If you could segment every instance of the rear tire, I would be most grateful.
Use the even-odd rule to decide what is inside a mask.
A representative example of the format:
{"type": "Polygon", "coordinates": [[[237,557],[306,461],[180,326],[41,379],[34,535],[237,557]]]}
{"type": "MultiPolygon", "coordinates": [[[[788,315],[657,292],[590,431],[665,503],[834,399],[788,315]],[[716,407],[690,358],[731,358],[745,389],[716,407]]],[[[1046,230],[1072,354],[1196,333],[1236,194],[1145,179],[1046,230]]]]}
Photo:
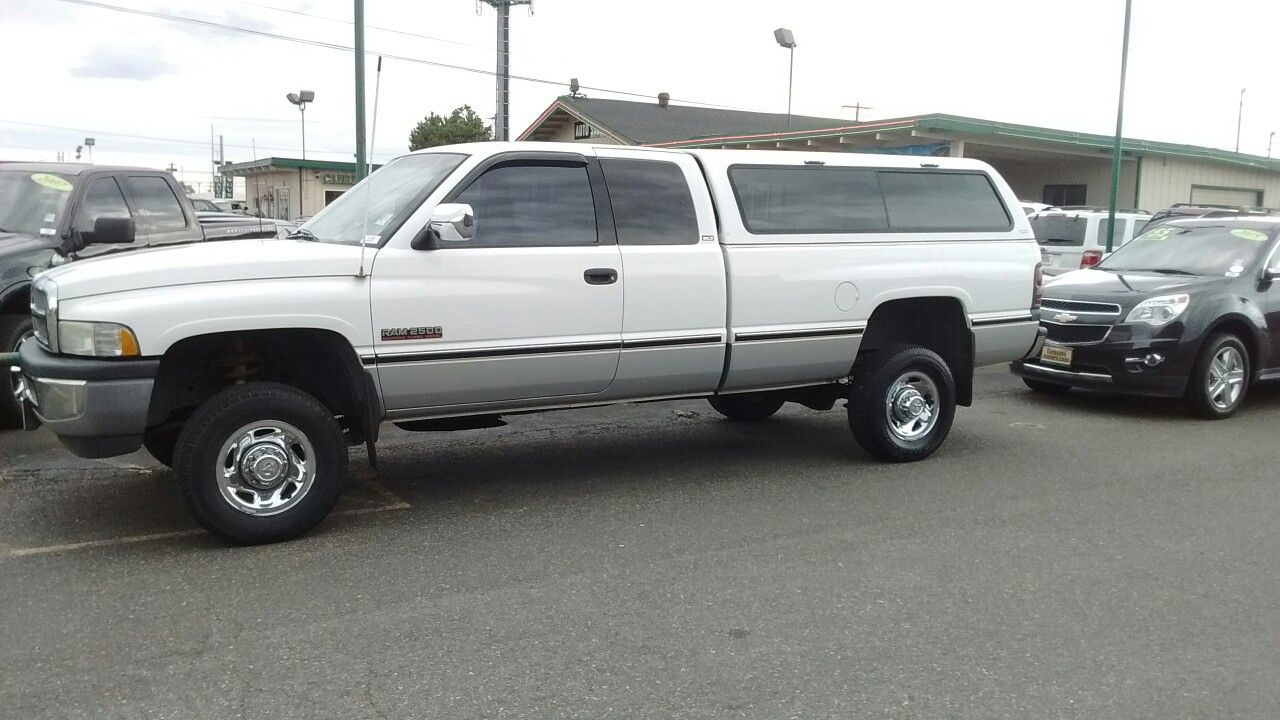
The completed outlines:
{"type": "Polygon", "coordinates": [[[715,410],[730,420],[739,421],[758,421],[766,419],[776,413],[785,402],[783,398],[776,394],[767,392],[747,393],[709,397],[708,401],[715,410]]]}
{"type": "MultiPolygon", "coordinates": [[[[0,390],[0,429],[21,427],[22,421],[21,407],[16,397],[16,387],[15,376],[9,365],[0,369],[3,375],[3,386],[0,390]]],[[[30,315],[0,315],[0,352],[8,353],[16,351],[23,341],[32,334],[32,321],[30,315]]]]}
{"type": "Polygon", "coordinates": [[[956,396],[954,379],[945,361],[933,351],[917,346],[896,346],[880,351],[868,367],[863,367],[852,383],[848,408],[849,425],[858,444],[876,458],[891,462],[911,462],[927,458],[940,447],[949,432],[955,414],[956,396]]]}
{"type": "Polygon", "coordinates": [[[228,541],[241,544],[269,543],[292,539],[310,530],[327,516],[336,503],[347,478],[347,443],[333,413],[313,397],[285,384],[256,382],[227,388],[205,402],[188,419],[179,436],[174,458],[178,484],[185,502],[197,521],[212,533],[228,541]]]}
{"type": "Polygon", "coordinates": [[[1225,419],[1235,414],[1243,403],[1250,385],[1251,367],[1247,350],[1240,338],[1228,333],[1215,333],[1206,339],[1193,367],[1184,399],[1190,411],[1197,416],[1207,419],[1225,419]]]}
{"type": "Polygon", "coordinates": [[[1040,393],[1055,395],[1063,395],[1069,393],[1071,389],[1069,386],[1063,385],[1027,378],[1023,378],[1025,385],[1033,391],[1040,393]]]}

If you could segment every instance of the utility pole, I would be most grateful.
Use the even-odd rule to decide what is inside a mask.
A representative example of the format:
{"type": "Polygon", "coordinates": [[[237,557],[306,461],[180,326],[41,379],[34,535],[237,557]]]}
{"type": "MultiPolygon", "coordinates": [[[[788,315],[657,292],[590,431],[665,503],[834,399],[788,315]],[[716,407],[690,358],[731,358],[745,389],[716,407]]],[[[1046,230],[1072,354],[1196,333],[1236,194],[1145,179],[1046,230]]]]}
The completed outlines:
{"type": "Polygon", "coordinates": [[[1240,141],[1242,120],[1243,104],[1243,99],[1246,91],[1245,87],[1240,90],[1240,95],[1238,112],[1237,133],[1235,149],[1236,154],[1240,152],[1240,141]]]}
{"type": "Polygon", "coordinates": [[[504,141],[509,140],[510,66],[510,8],[516,5],[528,5],[532,14],[533,0],[476,0],[492,6],[497,11],[496,60],[495,112],[494,133],[495,140],[504,141]]]}
{"type": "Polygon", "coordinates": [[[860,122],[860,110],[865,109],[870,110],[875,108],[867,106],[862,106],[859,101],[852,105],[842,105],[842,108],[847,109],[855,109],[855,123],[860,122]]]}
{"type": "Polygon", "coordinates": [[[367,175],[365,120],[365,64],[364,33],[364,0],[354,0],[354,33],[355,79],[356,178],[358,183],[367,175]]]}
{"type": "MultiPolygon", "coordinates": [[[[1106,243],[1106,253],[1113,251],[1115,232],[1115,220],[1122,149],[1123,113],[1131,19],[1132,0],[1126,0],[1123,31],[1121,66],[1116,126],[1114,141],[1110,185],[1110,197],[1108,213],[1108,231],[1106,243]]],[[[1135,206],[1138,200],[1135,196],[1135,206]]]]}

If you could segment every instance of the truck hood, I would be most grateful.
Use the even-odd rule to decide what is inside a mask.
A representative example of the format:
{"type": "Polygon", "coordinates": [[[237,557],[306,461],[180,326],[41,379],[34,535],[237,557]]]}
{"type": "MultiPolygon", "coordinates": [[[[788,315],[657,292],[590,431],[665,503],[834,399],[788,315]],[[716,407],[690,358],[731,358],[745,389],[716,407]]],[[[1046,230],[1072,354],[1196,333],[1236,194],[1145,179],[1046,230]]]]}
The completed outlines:
{"type": "Polygon", "coordinates": [[[0,258],[24,253],[36,250],[55,248],[60,246],[61,240],[56,236],[35,236],[19,233],[0,232],[0,258]]]}
{"type": "MultiPolygon", "coordinates": [[[[57,284],[60,300],[123,291],[192,284],[307,277],[355,275],[359,267],[360,247],[299,240],[255,239],[199,243],[135,250],[85,259],[58,267],[43,274],[57,284]]],[[[373,251],[367,250],[367,258],[372,258],[373,251]]]]}

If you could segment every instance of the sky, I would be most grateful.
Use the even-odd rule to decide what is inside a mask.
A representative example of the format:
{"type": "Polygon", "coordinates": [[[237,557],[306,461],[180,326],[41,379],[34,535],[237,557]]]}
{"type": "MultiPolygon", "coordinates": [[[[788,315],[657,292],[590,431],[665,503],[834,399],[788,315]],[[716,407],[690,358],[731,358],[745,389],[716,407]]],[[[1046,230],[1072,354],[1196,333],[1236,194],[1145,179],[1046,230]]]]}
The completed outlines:
{"type": "MultiPolygon", "coordinates": [[[[787,106],[787,51],[774,44],[773,28],[788,27],[796,34],[794,113],[852,119],[844,105],[864,104],[863,120],[937,112],[1107,135],[1114,132],[1124,0],[914,0],[910,2],[766,0],[536,0],[532,16],[521,6],[512,10],[511,73],[551,82],[512,81],[512,137],[531,123],[576,76],[582,85],[683,100],[781,113],[787,106]]],[[[177,168],[190,185],[208,181],[210,127],[223,138],[228,161],[301,154],[299,112],[284,96],[304,88],[316,91],[316,101],[306,110],[307,156],[314,159],[354,160],[354,72],[352,51],[269,37],[275,35],[350,48],[353,35],[351,0],[0,0],[0,160],[53,160],[61,150],[69,160],[84,137],[95,137],[94,162],[177,168]],[[174,15],[268,34],[254,34],[127,13],[101,5],[174,15]]],[[[1269,132],[1280,129],[1280,88],[1276,50],[1280,3],[1273,0],[1135,0],[1125,111],[1125,136],[1233,149],[1240,90],[1245,88],[1241,152],[1266,155],[1269,132]]],[[[410,61],[419,60],[493,72],[496,13],[472,0],[366,0],[367,111],[379,163],[406,151],[409,130],[426,115],[469,104],[487,118],[494,113],[493,76],[410,61]],[[375,127],[373,121],[377,53],[400,56],[384,59],[375,127]]],[[[591,97],[627,97],[592,88],[591,97]]]]}

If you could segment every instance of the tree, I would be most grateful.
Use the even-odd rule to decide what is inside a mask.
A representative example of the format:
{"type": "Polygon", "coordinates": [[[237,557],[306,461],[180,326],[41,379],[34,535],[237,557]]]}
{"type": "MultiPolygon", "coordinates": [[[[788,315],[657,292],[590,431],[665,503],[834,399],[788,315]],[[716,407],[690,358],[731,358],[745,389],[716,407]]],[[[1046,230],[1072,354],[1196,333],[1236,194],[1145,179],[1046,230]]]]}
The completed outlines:
{"type": "Polygon", "coordinates": [[[491,127],[485,125],[481,117],[468,105],[454,109],[448,118],[432,113],[418,123],[409,135],[409,147],[410,151],[437,146],[451,144],[483,141],[491,139],[491,127]]]}

